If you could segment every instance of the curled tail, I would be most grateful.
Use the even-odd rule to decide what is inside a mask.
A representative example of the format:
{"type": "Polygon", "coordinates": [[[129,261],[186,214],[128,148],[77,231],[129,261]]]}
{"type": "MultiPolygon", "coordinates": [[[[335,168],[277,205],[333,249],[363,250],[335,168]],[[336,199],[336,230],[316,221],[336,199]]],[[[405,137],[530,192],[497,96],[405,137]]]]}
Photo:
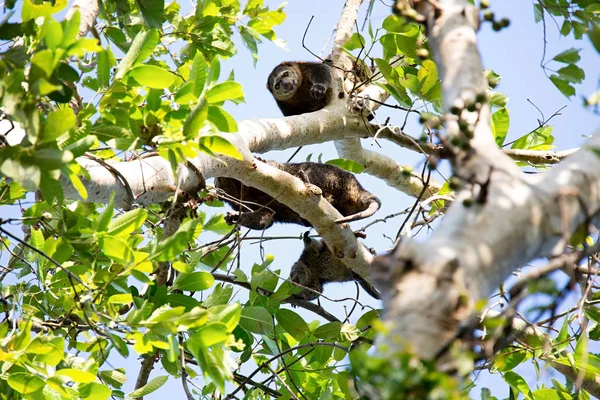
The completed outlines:
{"type": "Polygon", "coordinates": [[[361,212],[346,216],[335,221],[335,223],[342,223],[354,221],[366,218],[372,216],[381,206],[381,202],[378,198],[374,196],[370,196],[368,200],[369,200],[369,204],[367,208],[361,212]]]}

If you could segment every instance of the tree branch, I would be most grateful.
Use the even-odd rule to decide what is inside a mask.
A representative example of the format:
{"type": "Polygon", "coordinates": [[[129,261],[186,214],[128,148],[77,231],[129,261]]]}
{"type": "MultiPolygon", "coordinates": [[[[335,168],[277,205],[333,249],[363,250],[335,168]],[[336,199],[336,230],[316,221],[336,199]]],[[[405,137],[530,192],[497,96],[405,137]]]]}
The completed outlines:
{"type": "Polygon", "coordinates": [[[386,346],[386,352],[391,353],[409,344],[423,359],[435,356],[445,343],[455,338],[461,322],[472,315],[477,301],[484,299],[507,278],[514,269],[536,258],[560,254],[567,244],[563,239],[570,237],[578,226],[600,211],[600,158],[591,150],[600,147],[600,133],[596,134],[586,146],[547,173],[530,176],[523,174],[512,160],[498,148],[491,133],[489,107],[484,103],[474,111],[467,111],[467,105],[474,105],[485,89],[481,62],[475,43],[475,31],[468,18],[472,7],[467,1],[439,0],[435,2],[421,1],[419,11],[427,16],[430,44],[443,84],[446,136],[468,141],[467,147],[448,145],[452,153],[453,171],[462,181],[462,187],[438,229],[426,241],[418,243],[406,238],[389,255],[376,258],[372,268],[384,300],[384,317],[392,330],[389,338],[380,337],[379,346],[386,346]],[[458,115],[474,128],[470,140],[459,127],[458,115]]]}

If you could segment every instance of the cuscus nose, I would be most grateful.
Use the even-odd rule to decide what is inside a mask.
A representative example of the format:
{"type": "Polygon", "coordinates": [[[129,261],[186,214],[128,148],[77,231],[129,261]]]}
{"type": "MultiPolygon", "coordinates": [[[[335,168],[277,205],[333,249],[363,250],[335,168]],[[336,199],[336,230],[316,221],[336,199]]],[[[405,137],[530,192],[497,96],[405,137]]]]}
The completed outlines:
{"type": "Polygon", "coordinates": [[[284,79],[282,82],[282,86],[286,91],[290,91],[294,89],[295,85],[295,82],[292,80],[288,79],[284,79]]]}

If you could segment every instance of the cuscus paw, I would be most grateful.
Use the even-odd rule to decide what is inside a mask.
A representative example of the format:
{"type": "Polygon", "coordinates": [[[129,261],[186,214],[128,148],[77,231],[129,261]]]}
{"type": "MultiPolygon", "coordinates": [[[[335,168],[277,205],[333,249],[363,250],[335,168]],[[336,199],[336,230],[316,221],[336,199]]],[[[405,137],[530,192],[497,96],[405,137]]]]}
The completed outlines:
{"type": "Polygon", "coordinates": [[[316,99],[321,99],[325,97],[327,89],[325,85],[319,83],[315,83],[311,88],[311,96],[316,99]]]}
{"type": "Polygon", "coordinates": [[[224,218],[225,222],[229,225],[234,225],[238,222],[239,218],[239,213],[237,212],[228,212],[225,216],[224,218]]]}

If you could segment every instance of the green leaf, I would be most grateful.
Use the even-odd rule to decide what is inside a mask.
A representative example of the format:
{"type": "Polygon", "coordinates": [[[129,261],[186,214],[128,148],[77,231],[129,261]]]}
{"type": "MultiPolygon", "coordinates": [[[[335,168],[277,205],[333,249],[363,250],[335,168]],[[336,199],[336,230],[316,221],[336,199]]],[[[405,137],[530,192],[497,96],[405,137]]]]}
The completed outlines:
{"type": "Polygon", "coordinates": [[[396,46],[399,54],[403,54],[409,57],[416,57],[417,41],[417,37],[411,37],[400,34],[394,34],[396,46]]]}
{"type": "Polygon", "coordinates": [[[350,51],[357,49],[362,48],[365,46],[366,42],[363,36],[358,33],[353,33],[348,40],[344,45],[344,48],[350,51]]]}
{"type": "Polygon", "coordinates": [[[230,300],[233,293],[233,288],[230,284],[226,286],[222,284],[217,284],[214,288],[212,292],[206,299],[203,303],[202,303],[204,307],[208,308],[219,305],[224,305],[228,304],[229,300],[230,300]]]}
{"type": "Polygon", "coordinates": [[[250,332],[260,334],[272,334],[274,326],[271,314],[263,307],[252,306],[250,307],[243,307],[239,325],[250,332]]]}
{"type": "Polygon", "coordinates": [[[226,100],[243,100],[244,93],[243,92],[242,87],[239,83],[232,81],[225,81],[214,86],[207,92],[206,96],[208,103],[220,103],[226,100]]]}
{"type": "Polygon", "coordinates": [[[386,34],[380,37],[379,41],[383,49],[383,55],[384,59],[388,60],[397,54],[397,50],[396,45],[394,34],[390,33],[391,34],[386,34]]]}
{"type": "Polygon", "coordinates": [[[214,306],[209,309],[209,322],[218,322],[227,325],[227,330],[230,334],[237,327],[240,321],[242,309],[239,303],[233,303],[235,304],[223,305],[218,305],[214,306]]]}
{"type": "Polygon", "coordinates": [[[401,106],[410,107],[412,106],[413,102],[411,98],[408,95],[405,88],[402,86],[396,86],[388,84],[375,83],[379,86],[385,89],[401,106]]]}
{"type": "Polygon", "coordinates": [[[107,51],[103,50],[98,52],[96,58],[97,56],[97,76],[98,84],[99,88],[107,88],[110,83],[110,71],[109,56],[107,51]]]}
{"type": "MultiPolygon", "coordinates": [[[[14,23],[6,22],[7,17],[4,17],[4,20],[0,24],[0,40],[11,40],[28,33],[32,31],[34,25],[32,24],[33,20],[25,23],[14,23]]],[[[10,14],[4,14],[9,17],[10,17],[10,14]]],[[[6,53],[2,54],[5,55],[6,53]]]]}
{"type": "Polygon", "coordinates": [[[26,373],[12,373],[8,375],[7,383],[10,387],[21,394],[26,395],[33,393],[43,388],[45,384],[43,380],[39,376],[26,373]]]}
{"type": "Polygon", "coordinates": [[[79,9],[75,9],[75,12],[72,14],[70,19],[64,22],[64,28],[63,37],[61,45],[62,48],[67,48],[73,44],[77,39],[79,33],[80,19],[80,13],[79,9]]]}
{"type": "Polygon", "coordinates": [[[557,75],[552,75],[551,74],[550,79],[554,84],[561,92],[564,96],[569,97],[575,95],[575,89],[566,80],[562,78],[557,75]]]}
{"type": "Polygon", "coordinates": [[[535,23],[539,23],[543,18],[543,10],[540,4],[539,3],[535,3],[533,4],[534,8],[534,19],[535,23]]]}
{"type": "Polygon", "coordinates": [[[286,309],[281,309],[277,310],[275,314],[276,319],[281,327],[293,337],[299,341],[303,339],[308,332],[308,326],[302,317],[293,311],[286,309]]]}
{"type": "Polygon", "coordinates": [[[124,236],[129,235],[141,227],[145,221],[147,217],[148,213],[145,209],[140,208],[138,209],[131,210],[113,220],[110,224],[108,228],[108,234],[115,236],[124,236]]]}
{"type": "Polygon", "coordinates": [[[66,54],[70,56],[76,55],[74,56],[84,57],[85,53],[102,51],[103,49],[99,44],[98,40],[95,38],[88,38],[84,37],[77,40],[74,44],[70,46],[66,54]]]}
{"type": "Polygon", "coordinates": [[[438,81],[438,73],[437,68],[434,62],[430,60],[424,60],[421,67],[418,71],[417,76],[421,83],[421,87],[420,92],[422,96],[426,96],[434,87],[438,81]]]}
{"type": "Polygon", "coordinates": [[[191,265],[187,263],[185,263],[181,261],[175,261],[173,262],[172,263],[172,267],[177,271],[183,274],[189,274],[193,272],[195,268],[191,265]]]}
{"type": "Polygon", "coordinates": [[[109,201],[104,210],[102,214],[100,214],[96,228],[96,232],[106,232],[108,229],[110,223],[114,214],[114,196],[115,192],[111,193],[109,201]]]}
{"type": "Polygon", "coordinates": [[[144,19],[146,25],[152,28],[160,29],[162,25],[164,19],[163,15],[164,7],[164,0],[136,0],[136,1],[144,19]]]}
{"type": "Polygon", "coordinates": [[[189,340],[198,341],[197,345],[206,348],[216,345],[225,343],[229,337],[230,333],[225,325],[220,323],[212,323],[202,327],[199,331],[192,335],[189,340]]]}
{"type": "Polygon", "coordinates": [[[237,132],[238,130],[237,122],[235,120],[231,115],[222,108],[218,106],[209,106],[207,118],[211,122],[216,126],[219,131],[224,132],[237,132]]]}
{"type": "Polygon", "coordinates": [[[501,108],[492,114],[492,129],[495,140],[498,146],[502,146],[504,142],[508,132],[510,123],[510,116],[508,110],[505,108],[501,108]]]}
{"type": "Polygon", "coordinates": [[[503,376],[504,380],[518,393],[524,394],[527,400],[534,400],[530,389],[525,380],[518,374],[512,371],[507,371],[503,376]]]}
{"type": "Polygon", "coordinates": [[[557,72],[561,78],[571,83],[581,83],[585,78],[585,74],[584,70],[573,64],[570,64],[558,70],[557,72]]]}
{"type": "Polygon", "coordinates": [[[342,324],[340,332],[340,337],[342,341],[349,341],[351,342],[357,340],[360,335],[360,330],[355,326],[351,324],[342,324]]]}
{"type": "Polygon", "coordinates": [[[69,163],[74,159],[73,154],[69,151],[62,151],[57,149],[49,148],[43,148],[35,151],[32,156],[30,161],[39,166],[46,171],[59,169],[65,164],[69,163]]]}
{"type": "Polygon", "coordinates": [[[66,368],[67,369],[62,369],[55,372],[55,376],[63,376],[74,382],[81,383],[87,383],[96,381],[96,376],[89,372],[74,369],[66,368]]]}
{"type": "Polygon", "coordinates": [[[62,80],[69,82],[78,82],[80,77],[78,72],[72,67],[64,62],[62,62],[57,65],[56,72],[56,77],[62,80]]]}
{"type": "Polygon", "coordinates": [[[129,354],[129,349],[127,344],[122,338],[117,335],[109,333],[108,334],[108,335],[112,344],[117,350],[122,357],[127,358],[129,354]]]}
{"type": "Polygon", "coordinates": [[[23,22],[40,17],[47,17],[58,12],[66,7],[68,3],[68,0],[56,0],[52,2],[48,1],[40,2],[35,1],[35,4],[33,0],[23,0],[22,11],[21,15],[23,22]]]}
{"type": "Polygon", "coordinates": [[[258,33],[252,29],[243,26],[239,26],[239,31],[244,44],[251,54],[253,59],[253,63],[255,67],[258,59],[258,45],[257,41],[258,33]]]}
{"type": "Polygon", "coordinates": [[[554,141],[553,132],[553,126],[545,126],[539,128],[532,132],[521,137],[514,142],[511,146],[512,149],[530,149],[546,145],[547,146],[551,145],[554,141]]]}
{"type": "Polygon", "coordinates": [[[560,33],[561,35],[566,37],[571,32],[572,26],[571,22],[567,20],[564,20],[560,30],[560,33]]]}
{"type": "Polygon", "coordinates": [[[231,157],[235,159],[242,160],[243,156],[237,148],[226,139],[220,136],[214,135],[207,135],[199,138],[199,147],[201,151],[204,151],[210,154],[216,153],[231,157]]]}
{"type": "Polygon", "coordinates": [[[49,113],[43,125],[41,133],[39,138],[39,142],[47,142],[55,139],[75,126],[76,120],[76,116],[70,107],[66,107],[49,113]]]}
{"type": "Polygon", "coordinates": [[[176,290],[188,291],[193,292],[206,290],[212,286],[214,282],[214,277],[210,273],[203,271],[195,272],[189,274],[182,274],[178,276],[175,280],[171,289],[176,290]]]}
{"type": "Polygon", "coordinates": [[[555,389],[539,389],[533,392],[533,398],[536,400],[570,400],[573,398],[569,394],[555,389]]]}
{"type": "Polygon", "coordinates": [[[170,87],[175,81],[176,77],[173,73],[155,65],[141,65],[134,68],[128,72],[127,76],[132,78],[142,85],[157,89],[164,89],[170,87]]]}
{"type": "Polygon", "coordinates": [[[580,57],[579,53],[581,49],[570,48],[570,49],[564,51],[555,56],[553,59],[554,60],[558,62],[570,64],[571,63],[575,63],[579,61],[581,57],[580,57]]]}
{"type": "Polygon", "coordinates": [[[168,376],[158,376],[150,381],[144,386],[129,393],[127,396],[133,398],[137,398],[142,397],[151,393],[157,390],[165,384],[168,380],[168,376]]]}
{"type": "Polygon", "coordinates": [[[588,35],[591,42],[594,47],[599,54],[600,52],[600,24],[598,23],[593,23],[591,24],[591,28],[588,32],[588,35]]]}
{"type": "MultiPolygon", "coordinates": [[[[32,66],[39,68],[39,71],[43,72],[45,79],[51,76],[56,64],[53,52],[48,49],[47,49],[36,52],[31,59],[32,66]]],[[[38,76],[41,74],[37,74],[38,76]]]]}
{"type": "Polygon", "coordinates": [[[204,229],[222,235],[228,233],[232,230],[232,227],[226,223],[225,219],[223,214],[215,214],[208,220],[204,226],[204,229]]]}
{"type": "Polygon", "coordinates": [[[209,84],[215,82],[219,79],[220,75],[220,66],[219,57],[214,57],[212,61],[209,69],[208,82],[209,84]]]}
{"type": "Polygon", "coordinates": [[[146,99],[147,104],[147,108],[152,111],[157,111],[161,108],[162,101],[161,97],[164,92],[163,90],[153,89],[151,89],[148,94],[148,95],[146,99]]]}
{"type": "Polygon", "coordinates": [[[78,390],[81,400],[107,400],[111,396],[112,392],[110,388],[105,385],[95,382],[92,382],[84,384],[78,384],[78,390]]]}
{"type": "Polygon", "coordinates": [[[502,108],[506,106],[508,102],[508,98],[504,93],[498,92],[492,92],[488,93],[488,100],[491,105],[502,108]]]}
{"type": "MultiPolygon", "coordinates": [[[[70,151],[73,155],[76,158],[81,156],[93,146],[97,139],[94,135],[90,135],[82,138],[64,147],[64,150],[70,151]]],[[[62,148],[62,143],[61,146],[62,148]]]]}
{"type": "Polygon", "coordinates": [[[29,345],[26,350],[28,354],[35,354],[34,359],[38,362],[44,363],[50,366],[57,366],[64,358],[64,349],[65,345],[63,337],[37,336],[29,345]]]}
{"type": "Polygon", "coordinates": [[[342,325],[341,322],[334,321],[334,322],[327,323],[320,326],[314,330],[313,335],[318,338],[327,340],[328,339],[332,339],[336,337],[341,333],[341,329],[342,325]]]}
{"type": "Polygon", "coordinates": [[[0,173],[6,176],[13,178],[29,191],[35,191],[39,186],[41,178],[41,171],[38,165],[26,165],[19,162],[18,160],[6,159],[0,166],[0,173]]]}
{"type": "Polygon", "coordinates": [[[189,329],[198,327],[202,326],[206,324],[208,320],[208,314],[207,310],[202,307],[197,305],[181,316],[177,321],[178,325],[179,323],[178,330],[181,332],[182,328],[190,330],[189,329]]]}
{"type": "Polygon", "coordinates": [[[99,246],[105,255],[114,260],[118,262],[126,264],[130,263],[134,261],[134,256],[133,251],[129,245],[124,239],[120,237],[106,236],[102,236],[99,240],[99,246]]]}
{"type": "Polygon", "coordinates": [[[565,318],[562,327],[557,336],[553,341],[553,347],[557,352],[561,352],[567,348],[570,344],[571,340],[569,334],[569,318],[565,318]]]}
{"type": "Polygon", "coordinates": [[[63,30],[61,24],[50,17],[46,17],[44,21],[43,32],[43,36],[45,40],[46,44],[48,48],[54,50],[58,48],[61,44],[63,40],[63,30]]]}
{"type": "Polygon", "coordinates": [[[76,390],[71,388],[64,384],[65,383],[63,378],[55,377],[50,377],[45,379],[46,385],[42,391],[42,392],[46,400],[62,400],[66,398],[69,399],[75,397],[79,398],[79,394],[76,390]]]}
{"type": "Polygon", "coordinates": [[[119,49],[126,53],[129,48],[125,34],[119,29],[115,27],[109,27],[105,28],[104,33],[119,49]]]}
{"type": "Polygon", "coordinates": [[[133,296],[129,293],[125,293],[127,294],[116,294],[109,297],[107,301],[107,304],[128,304],[132,302],[133,300],[133,296]]]}
{"type": "Polygon", "coordinates": [[[190,74],[189,80],[192,84],[192,93],[195,95],[196,99],[200,97],[204,89],[207,77],[208,66],[204,57],[201,52],[197,52],[195,56],[190,74]]]}
{"type": "Polygon", "coordinates": [[[587,363],[589,354],[589,341],[587,335],[582,334],[577,341],[574,356],[578,366],[582,364],[579,363],[585,364],[587,363]]]}
{"type": "Polygon", "coordinates": [[[196,226],[196,221],[192,220],[186,220],[179,228],[177,232],[161,241],[151,255],[151,259],[157,261],[171,261],[176,259],[188,246],[189,241],[191,240],[196,226]]]}
{"type": "Polygon", "coordinates": [[[406,31],[407,27],[407,20],[404,18],[393,14],[386,17],[382,24],[382,28],[391,33],[400,33],[406,31]]]}
{"type": "Polygon", "coordinates": [[[112,387],[120,388],[127,380],[126,375],[122,372],[118,370],[105,370],[100,372],[100,376],[105,382],[109,383],[112,387]]]}
{"type": "Polygon", "coordinates": [[[205,98],[201,98],[199,102],[194,106],[188,115],[184,122],[183,129],[183,134],[186,139],[191,139],[197,137],[206,120],[208,113],[208,106],[205,98]]]}
{"type": "Polygon", "coordinates": [[[525,359],[528,354],[524,351],[519,351],[512,348],[507,348],[500,352],[494,359],[494,368],[501,372],[505,372],[509,371],[513,369],[522,363],[525,359]]]}
{"type": "Polygon", "coordinates": [[[325,164],[334,165],[339,167],[347,171],[354,173],[360,173],[364,171],[365,167],[359,163],[352,160],[340,158],[341,159],[333,159],[326,162],[325,164]]]}
{"type": "Polygon", "coordinates": [[[140,31],[134,39],[128,52],[119,65],[115,74],[115,79],[122,79],[132,66],[139,64],[146,60],[153,52],[159,41],[159,31],[154,29],[149,31],[140,31]]]}
{"type": "Polygon", "coordinates": [[[226,379],[227,380],[231,380],[232,376],[231,370],[227,367],[224,350],[218,347],[213,347],[210,351],[200,346],[200,341],[188,341],[187,346],[196,359],[200,368],[210,379],[214,385],[218,386],[220,391],[223,392],[226,379]]]}
{"type": "Polygon", "coordinates": [[[379,71],[383,76],[388,83],[394,85],[399,82],[399,76],[397,71],[385,60],[379,58],[375,58],[375,62],[379,71]]]}

